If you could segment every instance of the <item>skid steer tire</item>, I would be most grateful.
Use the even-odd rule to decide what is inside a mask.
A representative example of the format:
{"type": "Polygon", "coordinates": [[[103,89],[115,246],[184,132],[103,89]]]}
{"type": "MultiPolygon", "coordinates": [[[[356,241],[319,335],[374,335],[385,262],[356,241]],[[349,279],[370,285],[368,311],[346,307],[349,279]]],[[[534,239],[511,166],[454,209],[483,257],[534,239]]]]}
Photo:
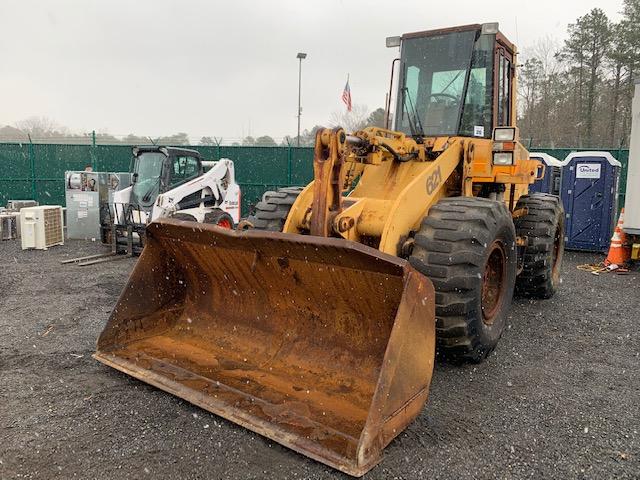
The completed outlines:
{"type": "Polygon", "coordinates": [[[564,249],[564,213],[562,205],[558,197],[550,194],[537,193],[520,197],[517,203],[516,212],[524,209],[525,214],[517,217],[514,221],[517,235],[527,238],[525,246],[522,265],[523,269],[516,281],[516,294],[520,296],[547,299],[553,296],[560,282],[560,273],[564,249]]]}
{"type": "Polygon", "coordinates": [[[206,213],[204,217],[204,223],[211,224],[218,226],[222,228],[230,229],[234,229],[234,223],[233,219],[230,214],[220,209],[216,209],[211,212],[206,213]]]}
{"type": "Polygon", "coordinates": [[[433,282],[436,293],[436,335],[438,356],[449,360],[480,362],[494,349],[504,329],[515,286],[517,266],[517,256],[515,246],[515,230],[511,214],[503,203],[482,198],[454,197],[442,199],[431,208],[415,237],[414,249],[408,261],[433,282]]]}
{"type": "Polygon", "coordinates": [[[176,219],[186,221],[197,222],[197,220],[193,215],[184,213],[180,213],[178,212],[179,213],[175,213],[170,217],[176,219]]]}
{"type": "Polygon", "coordinates": [[[256,210],[254,214],[249,216],[247,220],[255,229],[280,232],[282,231],[290,210],[293,204],[304,187],[287,187],[272,191],[268,191],[264,193],[262,199],[256,206],[256,210]]]}

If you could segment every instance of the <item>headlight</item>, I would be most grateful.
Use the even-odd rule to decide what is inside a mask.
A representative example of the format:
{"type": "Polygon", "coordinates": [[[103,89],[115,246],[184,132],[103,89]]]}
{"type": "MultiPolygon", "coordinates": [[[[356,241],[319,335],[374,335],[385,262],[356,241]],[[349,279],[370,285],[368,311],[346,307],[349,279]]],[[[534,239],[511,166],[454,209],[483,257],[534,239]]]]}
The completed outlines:
{"type": "Polygon", "coordinates": [[[493,165],[513,165],[513,159],[514,157],[513,152],[493,152],[493,165]]]}
{"type": "Polygon", "coordinates": [[[503,142],[515,141],[515,128],[511,127],[499,127],[494,129],[494,141],[503,142]]]}

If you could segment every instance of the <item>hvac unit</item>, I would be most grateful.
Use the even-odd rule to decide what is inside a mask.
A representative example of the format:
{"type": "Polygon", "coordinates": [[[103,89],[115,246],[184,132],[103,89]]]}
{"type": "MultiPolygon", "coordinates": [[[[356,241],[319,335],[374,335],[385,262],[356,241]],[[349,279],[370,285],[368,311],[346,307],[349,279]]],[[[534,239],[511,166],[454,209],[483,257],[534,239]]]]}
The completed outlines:
{"type": "Polygon", "coordinates": [[[20,214],[22,249],[46,249],[52,246],[64,244],[63,223],[63,210],[61,206],[40,206],[36,207],[21,208],[20,214]]]}
{"type": "Polygon", "coordinates": [[[131,173],[125,173],[73,171],[66,171],[65,176],[66,215],[67,239],[90,239],[95,240],[99,239],[106,243],[110,239],[113,193],[127,187],[131,184],[131,173]]]}
{"type": "Polygon", "coordinates": [[[38,202],[34,200],[9,200],[7,206],[7,210],[19,211],[23,208],[38,206],[38,202]]]}
{"type": "Polygon", "coordinates": [[[0,240],[10,240],[18,238],[19,234],[19,213],[10,213],[2,212],[0,215],[0,240]]]}

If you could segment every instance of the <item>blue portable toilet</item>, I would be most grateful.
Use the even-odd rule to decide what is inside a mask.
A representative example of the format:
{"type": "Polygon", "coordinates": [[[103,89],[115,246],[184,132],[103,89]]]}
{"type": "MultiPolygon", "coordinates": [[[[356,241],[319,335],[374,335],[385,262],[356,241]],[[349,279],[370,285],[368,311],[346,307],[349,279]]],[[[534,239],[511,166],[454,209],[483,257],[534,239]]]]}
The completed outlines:
{"type": "Polygon", "coordinates": [[[532,152],[534,153],[530,153],[530,158],[540,161],[545,165],[545,173],[543,178],[529,186],[529,191],[532,192],[547,193],[559,196],[560,195],[561,183],[562,162],[556,158],[546,153],[532,152]]]}
{"type": "Polygon", "coordinates": [[[561,197],[565,211],[565,245],[567,249],[604,252],[608,249],[616,218],[618,198],[618,187],[621,163],[608,152],[575,152],[568,155],[563,162],[561,189],[561,197]]]}

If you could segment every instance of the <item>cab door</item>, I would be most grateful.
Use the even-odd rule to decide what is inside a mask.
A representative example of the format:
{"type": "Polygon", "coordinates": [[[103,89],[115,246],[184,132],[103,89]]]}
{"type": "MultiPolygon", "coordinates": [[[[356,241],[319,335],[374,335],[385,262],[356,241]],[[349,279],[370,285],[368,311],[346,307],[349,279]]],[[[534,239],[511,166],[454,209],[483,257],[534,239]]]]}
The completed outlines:
{"type": "Polygon", "coordinates": [[[494,126],[510,126],[514,125],[513,110],[513,80],[514,76],[513,63],[513,54],[503,45],[497,41],[495,52],[494,75],[494,126]]]}
{"type": "Polygon", "coordinates": [[[169,167],[168,190],[172,189],[197,177],[200,175],[201,163],[200,159],[198,157],[184,153],[177,153],[169,157],[169,167]]]}
{"type": "MultiPolygon", "coordinates": [[[[163,193],[171,190],[181,185],[198,177],[202,174],[202,166],[201,159],[197,156],[184,152],[175,152],[169,156],[166,167],[166,172],[164,176],[164,188],[163,193]]],[[[197,190],[180,201],[186,204],[198,204],[202,196],[202,190],[197,190]]]]}

